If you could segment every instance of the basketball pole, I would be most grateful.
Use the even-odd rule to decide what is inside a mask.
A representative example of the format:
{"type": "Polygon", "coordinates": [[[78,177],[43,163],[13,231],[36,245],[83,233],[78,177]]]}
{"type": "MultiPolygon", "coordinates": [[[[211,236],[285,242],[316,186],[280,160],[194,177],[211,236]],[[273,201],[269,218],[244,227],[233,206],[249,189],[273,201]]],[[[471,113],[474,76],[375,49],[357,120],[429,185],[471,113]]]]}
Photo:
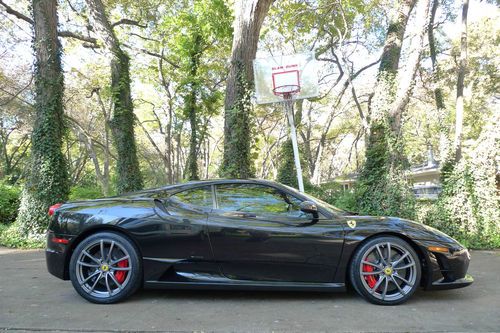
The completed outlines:
{"type": "Polygon", "coordinates": [[[295,124],[294,120],[293,109],[293,102],[291,94],[286,94],[282,97],[285,99],[284,104],[289,124],[294,156],[296,170],[297,172],[297,176],[299,191],[303,193],[304,191],[303,179],[298,147],[297,137],[295,124]]]}

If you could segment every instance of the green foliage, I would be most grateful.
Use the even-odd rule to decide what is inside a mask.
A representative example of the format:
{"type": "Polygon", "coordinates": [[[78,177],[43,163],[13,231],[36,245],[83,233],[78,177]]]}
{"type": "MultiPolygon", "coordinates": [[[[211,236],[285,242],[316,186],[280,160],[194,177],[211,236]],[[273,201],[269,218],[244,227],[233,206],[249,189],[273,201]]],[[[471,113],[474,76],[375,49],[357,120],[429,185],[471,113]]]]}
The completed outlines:
{"type": "MultiPolygon", "coordinates": [[[[283,143],[281,147],[281,151],[279,157],[279,164],[277,176],[277,181],[284,184],[298,189],[298,183],[293,150],[293,144],[290,138],[283,143]]],[[[310,188],[312,187],[309,181],[309,179],[305,171],[307,169],[307,165],[306,161],[303,157],[304,155],[300,145],[299,146],[299,152],[301,163],[302,172],[303,176],[304,188],[310,188]]]]}
{"type": "Polygon", "coordinates": [[[35,85],[36,89],[35,102],[36,118],[32,135],[30,170],[22,192],[22,197],[18,216],[15,224],[20,236],[32,239],[42,239],[48,223],[47,212],[50,205],[67,200],[69,189],[68,171],[66,160],[61,150],[63,138],[65,131],[63,104],[63,94],[64,88],[60,45],[57,39],[57,17],[50,17],[49,13],[34,6],[33,11],[35,24],[44,26],[45,35],[35,35],[34,47],[37,58],[35,69],[35,85]]]}
{"type": "Polygon", "coordinates": [[[100,198],[103,196],[101,191],[100,188],[94,187],[88,187],[78,186],[76,187],[72,187],[70,192],[69,199],[71,201],[78,200],[95,199],[100,198]]]}
{"type": "Polygon", "coordinates": [[[17,187],[6,185],[0,183],[0,224],[9,224],[15,221],[19,207],[20,189],[17,187]]]}
{"type": "Polygon", "coordinates": [[[20,231],[18,225],[14,224],[10,225],[6,225],[0,224],[0,245],[3,246],[14,248],[28,249],[43,248],[45,245],[45,240],[41,238],[37,239],[32,239],[24,237],[20,231]]]}
{"type": "Polygon", "coordinates": [[[113,135],[114,145],[117,152],[117,189],[118,193],[128,192],[142,189],[143,185],[143,181],[139,166],[139,162],[137,156],[137,151],[134,133],[134,113],[131,93],[129,67],[129,58],[127,54],[120,50],[114,50],[114,53],[111,65],[112,71],[112,78],[111,82],[112,92],[112,99],[114,104],[113,117],[111,120],[111,127],[113,135]]]}
{"type": "Polygon", "coordinates": [[[500,116],[496,115],[490,120],[489,124],[481,135],[470,156],[462,158],[454,167],[449,169],[448,174],[443,180],[443,190],[436,204],[431,208],[425,207],[420,209],[420,220],[441,230],[458,239],[468,246],[474,248],[500,248],[500,197],[497,186],[497,175],[500,147],[500,116]]]}
{"type": "MultiPolygon", "coordinates": [[[[355,25],[362,26],[369,31],[381,26],[384,13],[378,0],[374,1],[346,0],[341,2],[333,0],[306,1],[300,0],[282,0],[274,3],[270,10],[269,16],[272,23],[269,28],[263,30],[262,35],[273,34],[277,32],[279,36],[283,36],[283,43],[291,43],[297,52],[306,51],[308,46],[318,41],[329,41],[316,46],[316,54],[324,54],[331,46],[331,38],[349,38],[355,29],[355,25]],[[358,21],[360,17],[364,19],[358,21]]],[[[272,46],[281,47],[279,42],[272,46]]]]}
{"type": "Polygon", "coordinates": [[[309,194],[326,202],[334,206],[347,211],[352,212],[357,212],[357,198],[354,192],[350,191],[344,191],[338,183],[334,182],[329,183],[325,183],[318,186],[311,185],[305,186],[305,191],[309,194]]]}
{"type": "Polygon", "coordinates": [[[415,199],[408,183],[402,163],[394,161],[391,152],[390,144],[395,145],[399,144],[389,140],[390,132],[387,125],[383,122],[379,122],[371,127],[371,133],[366,151],[366,161],[358,182],[355,188],[355,195],[357,198],[357,210],[364,214],[375,215],[383,215],[396,216],[410,218],[414,217],[414,209],[415,199]]]}
{"type": "Polygon", "coordinates": [[[231,125],[230,131],[225,131],[225,139],[223,163],[220,170],[220,176],[224,178],[252,178],[255,174],[255,168],[252,162],[251,148],[252,146],[251,130],[252,122],[252,106],[251,99],[252,89],[246,77],[246,72],[245,67],[242,63],[236,64],[236,85],[235,90],[237,94],[233,108],[226,111],[226,115],[227,123],[231,125]]]}
{"type": "Polygon", "coordinates": [[[358,209],[357,200],[356,194],[352,191],[340,191],[336,193],[336,195],[332,198],[335,199],[331,201],[331,204],[339,208],[352,212],[357,212],[358,209]]]}
{"type": "Polygon", "coordinates": [[[183,3],[169,11],[169,15],[164,16],[160,25],[160,30],[165,43],[168,47],[166,56],[174,63],[179,64],[172,74],[172,80],[178,84],[183,104],[179,118],[188,121],[190,129],[189,152],[186,163],[185,178],[189,180],[199,179],[198,157],[201,144],[207,135],[207,120],[219,113],[223,96],[218,89],[214,89],[214,82],[227,75],[225,65],[220,58],[229,53],[230,49],[232,33],[232,19],[231,12],[226,2],[222,0],[196,0],[191,3],[183,3]]]}

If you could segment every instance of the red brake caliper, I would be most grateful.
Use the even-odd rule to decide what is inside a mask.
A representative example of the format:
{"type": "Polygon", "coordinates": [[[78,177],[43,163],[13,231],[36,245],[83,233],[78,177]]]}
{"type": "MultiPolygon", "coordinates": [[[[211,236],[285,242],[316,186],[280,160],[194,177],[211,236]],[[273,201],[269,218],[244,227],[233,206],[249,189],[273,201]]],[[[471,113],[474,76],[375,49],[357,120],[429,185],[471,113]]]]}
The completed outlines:
{"type": "MultiPolygon", "coordinates": [[[[364,278],[370,288],[374,288],[378,280],[374,275],[365,275],[364,278]]],[[[374,270],[373,266],[366,264],[364,264],[363,267],[363,272],[373,272],[374,270]]]]}
{"type": "MultiPolygon", "coordinates": [[[[124,282],[127,274],[127,271],[115,271],[115,273],[114,274],[116,279],[120,284],[124,282]]],[[[117,263],[117,266],[123,268],[129,267],[128,266],[128,260],[126,259],[123,260],[117,263]]]]}

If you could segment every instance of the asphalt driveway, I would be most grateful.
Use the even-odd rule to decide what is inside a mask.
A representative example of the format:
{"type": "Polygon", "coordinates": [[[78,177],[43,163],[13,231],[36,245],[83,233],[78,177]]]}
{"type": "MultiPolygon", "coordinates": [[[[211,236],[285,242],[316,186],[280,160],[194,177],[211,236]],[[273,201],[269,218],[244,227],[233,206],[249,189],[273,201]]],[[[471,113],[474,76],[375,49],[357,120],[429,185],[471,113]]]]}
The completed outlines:
{"type": "Polygon", "coordinates": [[[466,289],[432,292],[418,291],[410,301],[403,305],[392,307],[375,306],[365,302],[352,292],[335,294],[294,292],[192,291],[141,291],[126,302],[110,306],[90,304],[75,293],[70,282],[51,277],[46,270],[43,251],[18,251],[0,248],[0,330],[32,331],[98,331],[102,332],[133,331],[189,331],[208,332],[215,331],[232,332],[236,331],[265,332],[273,331],[286,332],[352,331],[375,332],[399,331],[404,332],[426,331],[481,332],[500,332],[500,251],[473,251],[469,271],[475,278],[475,283],[466,289]]]}

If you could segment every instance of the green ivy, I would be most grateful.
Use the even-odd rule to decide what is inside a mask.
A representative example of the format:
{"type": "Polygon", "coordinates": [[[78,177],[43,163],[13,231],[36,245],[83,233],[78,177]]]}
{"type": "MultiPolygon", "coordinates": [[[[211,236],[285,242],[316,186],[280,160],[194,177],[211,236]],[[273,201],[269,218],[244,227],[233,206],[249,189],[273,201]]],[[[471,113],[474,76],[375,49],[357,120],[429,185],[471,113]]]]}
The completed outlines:
{"type": "Polygon", "coordinates": [[[251,178],[255,176],[255,168],[252,159],[252,138],[251,134],[252,124],[252,104],[251,102],[252,88],[246,76],[246,72],[244,64],[240,63],[236,65],[236,102],[231,110],[226,110],[227,125],[231,125],[230,135],[225,137],[224,153],[223,162],[219,173],[222,178],[251,178]]]}
{"type": "Polygon", "coordinates": [[[111,63],[112,77],[111,88],[112,86],[112,98],[114,105],[113,115],[110,126],[112,130],[114,145],[117,152],[117,182],[116,186],[118,193],[128,192],[142,189],[143,185],[143,180],[140,170],[134,133],[134,113],[131,95],[129,67],[129,58],[127,54],[121,50],[113,50],[113,58],[111,63]]]}
{"type": "Polygon", "coordinates": [[[446,175],[443,179],[443,190],[437,202],[431,207],[420,207],[419,219],[423,222],[439,229],[460,240],[464,245],[474,248],[500,248],[500,196],[497,186],[497,175],[500,147],[500,116],[496,114],[486,127],[469,156],[465,156],[457,163],[451,163],[447,166],[446,175]]]}
{"type": "MultiPolygon", "coordinates": [[[[282,144],[281,149],[279,156],[279,161],[277,176],[277,181],[284,184],[298,189],[298,182],[293,149],[293,145],[291,139],[288,139],[282,144]]],[[[305,188],[311,188],[312,186],[307,175],[305,171],[308,167],[306,160],[302,157],[304,156],[300,144],[299,147],[299,154],[301,163],[301,167],[303,171],[303,180],[305,188]]]]}
{"type": "Polygon", "coordinates": [[[406,175],[407,164],[404,158],[403,147],[403,141],[391,112],[391,107],[394,100],[395,80],[394,75],[384,74],[379,77],[376,93],[377,97],[374,102],[370,130],[366,152],[366,160],[355,189],[355,194],[357,198],[357,210],[363,214],[396,216],[408,218],[414,218],[415,199],[406,175]]]}
{"type": "Polygon", "coordinates": [[[40,4],[35,1],[33,7],[35,25],[43,25],[39,22],[44,21],[45,34],[40,36],[35,28],[34,50],[37,55],[37,61],[35,65],[35,106],[36,116],[32,136],[30,169],[23,189],[19,213],[13,230],[19,233],[20,238],[37,239],[43,238],[48,222],[47,212],[49,207],[58,202],[67,201],[69,190],[67,163],[61,149],[64,135],[66,130],[63,118],[63,93],[64,89],[63,74],[61,66],[61,47],[57,37],[57,19],[50,17],[48,13],[39,8],[40,4]]]}

